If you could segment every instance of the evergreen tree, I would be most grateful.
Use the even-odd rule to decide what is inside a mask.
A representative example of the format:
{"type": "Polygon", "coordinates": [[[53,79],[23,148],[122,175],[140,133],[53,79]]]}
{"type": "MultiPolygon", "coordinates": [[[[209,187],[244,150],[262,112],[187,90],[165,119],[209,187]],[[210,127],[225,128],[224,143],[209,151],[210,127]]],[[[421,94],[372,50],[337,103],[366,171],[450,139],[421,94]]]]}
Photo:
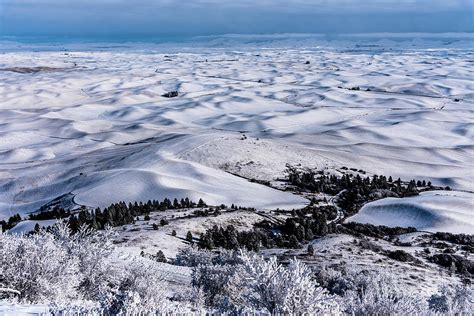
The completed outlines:
{"type": "Polygon", "coordinates": [[[212,250],[214,247],[214,243],[211,234],[206,233],[200,235],[199,247],[205,249],[212,250]]]}
{"type": "Polygon", "coordinates": [[[295,235],[291,235],[289,239],[289,247],[291,248],[298,249],[299,247],[299,243],[297,237],[295,235]]]}
{"type": "Polygon", "coordinates": [[[202,208],[202,207],[206,207],[207,206],[205,202],[200,198],[198,202],[198,203],[197,207],[202,208]]]}
{"type": "Polygon", "coordinates": [[[166,263],[167,262],[167,258],[166,257],[162,251],[163,250],[159,250],[154,257],[154,259],[158,262],[162,262],[166,263]]]}
{"type": "Polygon", "coordinates": [[[10,217],[8,221],[8,225],[10,228],[17,224],[17,223],[21,221],[21,216],[18,214],[15,215],[10,217]]]}
{"type": "Polygon", "coordinates": [[[175,198],[173,202],[173,208],[178,209],[180,208],[180,205],[177,199],[175,198]]]}
{"type": "Polygon", "coordinates": [[[69,228],[70,228],[72,232],[77,232],[79,230],[80,224],[76,216],[74,215],[72,215],[69,219],[69,228]]]}
{"type": "Polygon", "coordinates": [[[303,241],[304,240],[306,235],[305,233],[305,229],[301,224],[299,227],[298,225],[296,232],[296,236],[299,241],[303,241]]]}
{"type": "Polygon", "coordinates": [[[228,249],[238,249],[239,247],[238,237],[236,229],[231,225],[230,224],[227,228],[226,236],[227,234],[226,247],[228,249]]]}
{"type": "Polygon", "coordinates": [[[191,232],[189,231],[188,231],[186,236],[186,240],[190,243],[192,244],[193,242],[193,236],[191,232]]]}
{"type": "Polygon", "coordinates": [[[307,254],[311,256],[315,255],[314,254],[314,246],[311,244],[309,244],[307,248],[307,254]]]}

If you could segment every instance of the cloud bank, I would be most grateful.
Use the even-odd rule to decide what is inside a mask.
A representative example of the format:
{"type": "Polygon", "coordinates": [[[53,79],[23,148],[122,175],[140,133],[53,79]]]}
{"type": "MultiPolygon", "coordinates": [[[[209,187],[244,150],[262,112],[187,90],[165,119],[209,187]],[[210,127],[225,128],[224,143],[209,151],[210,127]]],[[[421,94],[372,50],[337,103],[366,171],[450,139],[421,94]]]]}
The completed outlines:
{"type": "Polygon", "coordinates": [[[129,0],[0,0],[0,36],[45,36],[91,38],[124,38],[171,37],[234,33],[324,33],[409,32],[472,32],[474,17],[473,12],[474,0],[294,0],[129,0]]]}

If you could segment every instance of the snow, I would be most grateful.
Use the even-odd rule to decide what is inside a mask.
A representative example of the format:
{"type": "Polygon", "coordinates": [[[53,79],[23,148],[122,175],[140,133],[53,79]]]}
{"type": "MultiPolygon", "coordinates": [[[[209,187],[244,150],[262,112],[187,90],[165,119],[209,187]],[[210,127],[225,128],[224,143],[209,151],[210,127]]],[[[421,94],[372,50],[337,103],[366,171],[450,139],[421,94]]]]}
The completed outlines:
{"type": "Polygon", "coordinates": [[[366,204],[359,213],[346,219],[346,222],[355,222],[394,227],[396,226],[405,227],[411,226],[423,231],[474,234],[474,223],[472,219],[474,215],[474,196],[472,193],[455,191],[431,191],[429,192],[424,192],[417,196],[402,199],[396,198],[387,198],[366,204]]]}
{"type": "Polygon", "coordinates": [[[202,166],[195,163],[172,160],[164,160],[162,166],[149,170],[120,170],[114,175],[107,174],[103,181],[99,181],[77,191],[75,201],[82,205],[106,207],[112,203],[122,200],[126,197],[126,201],[146,201],[150,199],[162,200],[167,197],[171,199],[187,197],[196,202],[201,198],[211,205],[219,205],[223,203],[229,205],[233,203],[240,206],[264,208],[298,208],[307,203],[305,199],[249,182],[244,179],[227,174],[223,172],[202,166]]]}
{"type": "Polygon", "coordinates": [[[354,237],[348,235],[344,235],[343,234],[339,235],[330,235],[319,238],[312,241],[309,243],[311,244],[319,251],[326,251],[337,248],[341,245],[346,244],[350,244],[354,239],[354,237]]]}
{"type": "Polygon", "coordinates": [[[0,315],[5,316],[13,315],[22,316],[37,316],[44,315],[48,314],[50,309],[48,305],[28,305],[12,304],[8,303],[0,302],[0,315]]]}
{"type": "MultiPolygon", "coordinates": [[[[104,206],[120,200],[129,201],[180,197],[202,198],[209,204],[236,204],[264,209],[301,207],[309,203],[302,197],[249,182],[235,175],[270,181],[282,177],[287,163],[313,168],[333,170],[345,166],[364,170],[371,174],[431,180],[435,185],[448,185],[455,189],[472,191],[472,125],[473,85],[470,74],[472,55],[469,36],[439,49],[430,49],[412,42],[390,41],[397,49],[393,51],[382,51],[379,41],[376,48],[358,48],[346,42],[329,47],[310,45],[309,36],[299,37],[306,48],[278,47],[277,43],[289,43],[289,36],[267,37],[250,42],[234,36],[217,40],[221,48],[141,45],[125,44],[126,48],[94,48],[72,44],[65,53],[60,46],[43,47],[5,45],[1,54],[0,68],[49,66],[55,69],[29,75],[0,70],[0,220],[18,213],[23,217],[59,196],[71,193],[74,203],[91,207],[104,206]],[[180,96],[171,99],[163,98],[160,94],[177,89],[180,96]],[[242,48],[228,46],[241,40],[242,48]],[[346,89],[360,85],[360,92],[346,89]]],[[[443,34],[438,40],[448,41],[443,34]]]]}
{"type": "Polygon", "coordinates": [[[45,227],[52,226],[58,221],[54,219],[52,220],[39,220],[41,221],[33,220],[25,220],[20,222],[7,232],[14,234],[19,234],[26,233],[30,232],[34,230],[36,224],[37,224],[41,227],[45,227]]]}
{"type": "Polygon", "coordinates": [[[167,258],[174,258],[179,250],[191,246],[185,241],[187,231],[190,231],[196,239],[202,233],[216,225],[222,227],[226,227],[231,224],[240,231],[252,230],[254,224],[265,218],[254,212],[240,210],[238,211],[222,211],[221,215],[217,216],[196,217],[190,218],[188,216],[193,214],[194,209],[181,210],[183,211],[170,210],[162,212],[152,212],[150,215],[150,220],[145,221],[142,216],[136,223],[127,225],[123,227],[113,228],[117,232],[116,243],[119,245],[121,253],[133,255],[139,255],[141,251],[151,254],[155,254],[161,249],[167,258]],[[161,219],[166,219],[170,224],[161,227],[160,223],[161,219]],[[153,224],[158,225],[158,230],[153,229],[153,224]],[[172,231],[176,231],[177,235],[172,237],[172,231]]]}
{"type": "MultiPolygon", "coordinates": [[[[342,234],[331,234],[309,242],[314,248],[314,256],[307,255],[307,245],[301,249],[265,249],[260,252],[267,256],[278,256],[284,260],[295,257],[318,270],[325,266],[330,270],[344,266],[361,271],[379,271],[379,273],[385,273],[393,277],[405,293],[411,293],[428,297],[437,290],[440,285],[447,284],[459,284],[461,280],[456,275],[440,270],[438,266],[431,263],[420,255],[427,246],[425,242],[429,240],[429,232],[418,236],[419,240],[410,247],[395,246],[392,242],[380,238],[358,237],[342,234]],[[361,241],[365,243],[369,242],[384,251],[390,251],[401,250],[409,253],[422,261],[422,265],[394,260],[389,258],[381,252],[368,249],[360,245],[361,241]]],[[[433,254],[441,250],[434,248],[429,248],[433,254]]],[[[402,235],[400,241],[406,240],[402,235]]]]}
{"type": "MultiPolygon", "coordinates": [[[[51,45],[0,43],[0,69],[16,67],[55,67],[32,74],[21,74],[0,70],[0,221],[18,212],[23,217],[61,196],[68,198],[61,205],[108,206],[112,202],[188,197],[196,201],[201,197],[209,204],[233,204],[265,209],[302,207],[309,202],[300,196],[270,188],[244,179],[274,180],[282,177],[287,163],[304,167],[324,169],[329,173],[344,166],[403,179],[424,179],[462,191],[435,191],[404,199],[388,198],[368,204],[350,220],[390,226],[414,226],[421,230],[473,233],[473,127],[472,35],[464,34],[455,42],[446,34],[424,36],[417,34],[407,41],[395,37],[384,40],[376,39],[374,46],[355,46],[353,37],[343,36],[335,41],[309,35],[282,35],[252,37],[238,35],[196,39],[193,49],[178,45],[123,44],[120,49],[112,45],[51,45]],[[178,98],[166,99],[160,95],[173,90],[179,91],[178,98]],[[348,90],[360,86],[360,91],[348,90]]],[[[150,213],[150,220],[141,219],[132,224],[114,228],[117,247],[109,260],[125,266],[142,251],[152,255],[161,249],[169,259],[189,245],[184,239],[187,230],[196,236],[215,225],[233,225],[240,230],[247,230],[264,217],[257,212],[245,211],[223,212],[218,216],[188,218],[192,210],[170,210],[150,213]],[[152,228],[163,218],[169,219],[169,225],[152,228]]],[[[339,265],[345,261],[368,269],[385,268],[410,292],[431,295],[441,283],[460,283],[454,275],[439,272],[439,268],[425,261],[425,266],[396,262],[357,244],[358,239],[347,235],[331,235],[312,241],[316,256],[306,256],[305,250],[269,249],[261,253],[301,257],[309,265],[339,265]]],[[[191,269],[164,263],[152,263],[168,292],[190,285],[191,269]]],[[[401,247],[384,240],[369,239],[386,250],[404,250],[413,254],[422,252],[423,234],[400,235],[400,242],[420,242],[412,248],[401,247]]],[[[8,304],[1,302],[0,315],[48,314],[48,306],[8,304]]],[[[48,226],[56,221],[25,221],[15,226],[9,233],[26,233],[37,224],[48,226]]],[[[367,35],[359,35],[361,43],[368,44],[367,35]]]]}

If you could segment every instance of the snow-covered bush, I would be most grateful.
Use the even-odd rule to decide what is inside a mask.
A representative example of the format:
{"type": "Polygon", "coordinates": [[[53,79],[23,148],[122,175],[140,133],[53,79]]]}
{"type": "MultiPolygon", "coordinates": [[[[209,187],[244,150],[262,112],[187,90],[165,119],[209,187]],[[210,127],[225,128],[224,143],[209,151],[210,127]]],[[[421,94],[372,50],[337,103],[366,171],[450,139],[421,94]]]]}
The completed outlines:
{"type": "Polygon", "coordinates": [[[432,295],[428,301],[430,310],[440,313],[452,315],[471,315],[474,308],[474,289],[472,285],[458,285],[452,286],[444,285],[439,288],[439,293],[432,295]]]}
{"type": "Polygon", "coordinates": [[[204,265],[211,264],[212,258],[216,255],[209,250],[200,249],[195,246],[187,247],[179,250],[178,254],[176,256],[175,264],[182,266],[195,267],[199,265],[204,265]]]}
{"type": "Polygon", "coordinates": [[[224,308],[223,305],[227,309],[234,305],[235,288],[232,287],[232,283],[237,267],[232,265],[207,264],[209,265],[200,265],[193,269],[192,276],[192,285],[198,289],[200,289],[204,292],[205,302],[206,306],[217,308],[224,308]]]}
{"type": "MultiPolygon", "coordinates": [[[[206,261],[202,260],[199,261],[207,263],[201,263],[194,267],[192,273],[192,284],[195,289],[199,289],[203,293],[206,306],[226,311],[236,308],[234,299],[240,290],[233,287],[234,276],[238,267],[242,262],[238,252],[227,250],[223,250],[219,253],[214,253],[204,250],[206,261]]],[[[200,252],[194,253],[192,254],[197,254],[200,252]]],[[[195,262],[198,260],[192,260],[195,262]]]]}
{"type": "Polygon", "coordinates": [[[329,295],[325,289],[321,287],[314,281],[312,272],[305,264],[293,258],[287,268],[278,263],[276,257],[272,257],[268,260],[264,260],[263,257],[242,252],[241,257],[243,262],[237,274],[241,279],[245,289],[242,293],[244,300],[253,308],[257,310],[263,309],[272,314],[309,314],[314,315],[323,314],[328,315],[335,314],[339,314],[339,306],[334,296],[329,295]]]}
{"type": "Polygon", "coordinates": [[[114,249],[111,239],[112,231],[108,229],[100,231],[93,230],[84,226],[80,227],[76,233],[72,235],[67,223],[61,222],[53,226],[51,232],[61,247],[66,249],[71,257],[77,258],[78,262],[77,273],[80,278],[80,283],[78,289],[85,300],[93,300],[104,295],[109,291],[111,287],[116,287],[123,277],[123,271],[111,262],[110,257],[114,249]]]}
{"type": "Polygon", "coordinates": [[[328,290],[330,294],[334,294],[336,295],[343,296],[347,291],[356,289],[358,281],[357,280],[359,277],[355,270],[347,269],[343,266],[336,268],[329,268],[324,266],[317,270],[315,276],[317,281],[320,285],[328,290]]]}
{"type": "MultiPolygon", "coordinates": [[[[196,287],[188,288],[184,287],[177,290],[177,292],[173,294],[172,301],[178,304],[174,305],[180,309],[186,309],[195,313],[199,315],[204,314],[211,311],[205,307],[206,303],[205,302],[206,298],[202,288],[196,287]]],[[[173,308],[175,306],[170,306],[169,309],[173,308]]]]}
{"type": "Polygon", "coordinates": [[[352,279],[350,280],[352,289],[348,290],[344,293],[343,299],[345,312],[352,315],[416,315],[421,314],[427,311],[427,304],[424,298],[413,293],[407,293],[399,287],[392,275],[383,270],[377,271],[363,271],[348,274],[352,279]]]}
{"type": "Polygon", "coordinates": [[[369,271],[347,266],[320,269],[315,273],[300,261],[293,259],[285,267],[274,257],[266,259],[254,253],[223,250],[218,253],[189,247],[178,254],[176,263],[192,267],[191,286],[170,290],[164,274],[168,265],[139,256],[119,257],[111,242],[109,230],[97,231],[82,228],[72,235],[66,224],[60,223],[49,230],[43,230],[31,235],[20,235],[0,234],[0,298],[10,303],[37,304],[49,304],[52,313],[87,314],[95,315],[113,314],[220,313],[234,314],[251,313],[267,314],[328,315],[340,314],[357,315],[428,315],[437,313],[446,314],[467,315],[473,308],[473,286],[445,286],[428,300],[414,293],[407,293],[394,281],[394,276],[385,270],[369,271]]]}
{"type": "Polygon", "coordinates": [[[54,234],[43,231],[41,233],[28,236],[20,235],[11,235],[4,233],[0,234],[0,272],[1,282],[6,287],[20,292],[19,299],[20,302],[38,303],[49,302],[53,299],[58,303],[62,304],[78,297],[77,290],[80,284],[80,279],[77,272],[79,268],[79,259],[75,256],[71,255],[68,247],[61,246],[66,241],[60,241],[55,238],[54,234]]]}
{"type": "Polygon", "coordinates": [[[126,263],[118,264],[112,256],[114,250],[110,238],[110,230],[96,231],[83,227],[73,234],[65,223],[57,223],[52,229],[40,231],[30,235],[0,234],[0,279],[1,287],[12,291],[11,300],[17,300],[22,303],[41,303],[50,304],[52,310],[63,310],[97,312],[110,312],[123,313],[140,311],[160,311],[166,308],[166,298],[162,278],[162,272],[158,268],[158,263],[139,257],[133,258],[126,263]]]}
{"type": "Polygon", "coordinates": [[[73,234],[66,223],[58,222],[49,230],[42,229],[38,233],[29,235],[21,235],[2,233],[0,237],[1,282],[7,287],[20,292],[19,298],[20,302],[39,303],[52,302],[60,306],[64,304],[70,305],[72,300],[96,300],[118,285],[122,276],[120,272],[110,259],[113,247],[110,241],[110,230],[96,231],[83,227],[73,234]]]}
{"type": "Polygon", "coordinates": [[[158,267],[157,263],[148,259],[139,257],[135,257],[124,266],[124,277],[117,292],[111,298],[109,306],[104,306],[106,310],[110,310],[115,313],[121,312],[127,314],[136,314],[149,312],[162,311],[166,310],[168,300],[166,299],[165,290],[163,279],[163,272],[158,267]]]}
{"type": "Polygon", "coordinates": [[[258,255],[245,252],[241,252],[237,257],[235,253],[226,253],[214,258],[213,263],[205,265],[199,265],[193,269],[193,285],[204,292],[206,305],[224,312],[264,311],[271,314],[339,314],[339,306],[334,297],[330,295],[313,280],[311,270],[298,260],[292,260],[287,268],[278,263],[275,257],[266,260],[258,255]]]}

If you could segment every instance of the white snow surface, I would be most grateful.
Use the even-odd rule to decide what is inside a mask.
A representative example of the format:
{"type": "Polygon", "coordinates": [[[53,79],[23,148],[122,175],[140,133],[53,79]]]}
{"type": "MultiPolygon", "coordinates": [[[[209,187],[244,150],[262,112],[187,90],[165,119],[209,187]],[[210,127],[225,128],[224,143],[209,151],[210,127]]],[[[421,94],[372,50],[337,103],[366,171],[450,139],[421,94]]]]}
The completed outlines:
{"type": "Polygon", "coordinates": [[[471,193],[451,191],[431,191],[422,193],[418,196],[400,199],[401,198],[387,198],[366,204],[357,214],[346,219],[346,222],[352,222],[367,223],[377,225],[383,225],[391,227],[414,227],[420,230],[434,232],[444,232],[474,234],[474,199],[471,193]]]}
{"type": "Polygon", "coordinates": [[[301,207],[308,202],[304,198],[250,182],[233,174],[259,179],[272,180],[283,176],[286,163],[321,169],[332,169],[346,166],[388,176],[431,180],[436,185],[448,185],[455,189],[473,191],[473,123],[474,83],[471,75],[473,51],[465,48],[418,49],[383,51],[378,49],[326,49],[321,47],[299,48],[221,48],[171,49],[169,54],[141,46],[137,48],[83,49],[64,51],[59,47],[37,51],[2,51],[0,57],[0,220],[17,213],[24,215],[62,195],[72,192],[75,204],[101,208],[113,202],[188,197],[194,200],[202,198],[209,204],[234,204],[264,209],[301,207]],[[54,68],[32,73],[23,74],[8,71],[4,68],[40,66],[54,68]],[[180,96],[168,100],[161,94],[178,89],[180,96]],[[360,92],[345,89],[360,86],[360,92]]]}
{"type": "Polygon", "coordinates": [[[34,231],[35,225],[37,224],[41,227],[46,227],[53,226],[59,220],[54,219],[52,220],[25,220],[20,222],[13,227],[13,228],[7,231],[12,234],[26,234],[32,231],[34,231]]]}
{"type": "Polygon", "coordinates": [[[47,305],[29,305],[25,304],[23,305],[0,302],[0,315],[5,316],[36,316],[47,315],[50,311],[50,307],[47,305]]]}

